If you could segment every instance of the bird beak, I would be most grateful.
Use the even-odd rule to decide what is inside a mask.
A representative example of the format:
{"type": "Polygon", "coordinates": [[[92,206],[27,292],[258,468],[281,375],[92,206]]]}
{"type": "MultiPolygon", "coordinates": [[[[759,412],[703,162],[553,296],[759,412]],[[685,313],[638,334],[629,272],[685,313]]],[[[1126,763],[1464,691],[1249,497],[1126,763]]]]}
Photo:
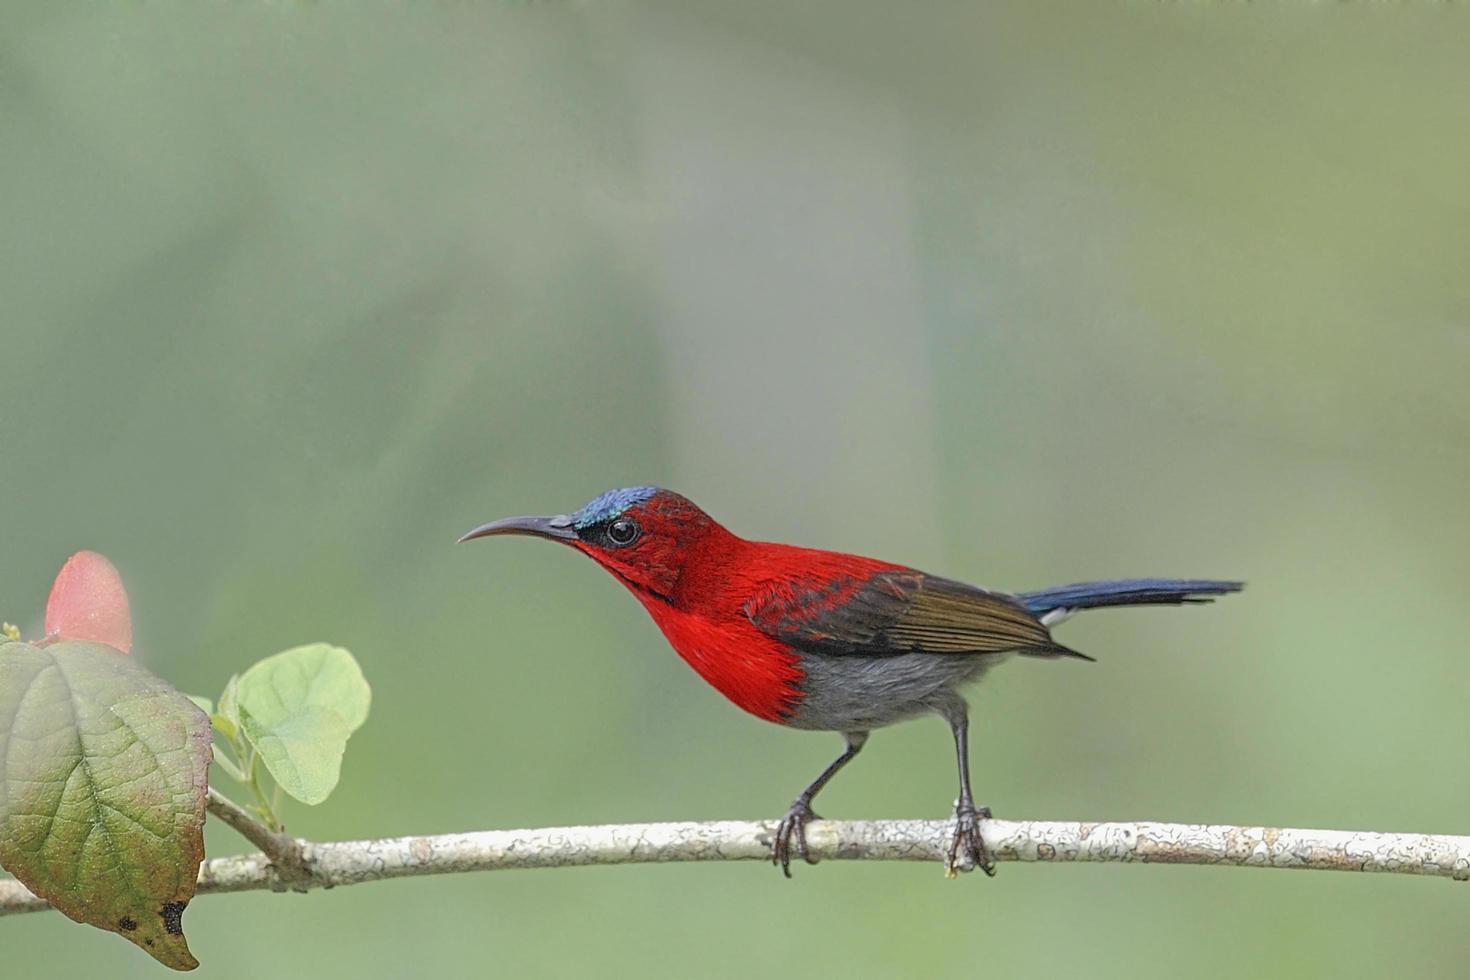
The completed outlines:
{"type": "Polygon", "coordinates": [[[577,539],[572,518],[565,514],[551,517],[539,517],[531,516],[513,517],[489,522],[473,529],[458,539],[458,543],[494,535],[521,535],[541,537],[553,540],[572,541],[577,539]]]}

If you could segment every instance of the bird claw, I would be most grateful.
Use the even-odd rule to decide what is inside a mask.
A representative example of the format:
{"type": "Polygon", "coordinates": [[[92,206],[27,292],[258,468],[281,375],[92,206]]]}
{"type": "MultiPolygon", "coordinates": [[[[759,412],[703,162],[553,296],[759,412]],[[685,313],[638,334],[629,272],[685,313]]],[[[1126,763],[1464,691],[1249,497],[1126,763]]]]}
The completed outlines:
{"type": "Polygon", "coordinates": [[[809,864],[817,864],[816,860],[809,853],[805,832],[806,824],[813,819],[820,819],[807,801],[798,798],[791,806],[778,824],[772,842],[772,864],[780,867],[786,878],[791,878],[790,865],[793,839],[799,856],[809,864]]]}
{"type": "Polygon", "coordinates": [[[945,867],[945,877],[955,877],[958,870],[967,871],[978,868],[991,878],[995,873],[995,862],[983,839],[980,829],[980,820],[992,818],[990,808],[986,806],[976,807],[972,803],[962,802],[956,807],[956,824],[945,867]]]}

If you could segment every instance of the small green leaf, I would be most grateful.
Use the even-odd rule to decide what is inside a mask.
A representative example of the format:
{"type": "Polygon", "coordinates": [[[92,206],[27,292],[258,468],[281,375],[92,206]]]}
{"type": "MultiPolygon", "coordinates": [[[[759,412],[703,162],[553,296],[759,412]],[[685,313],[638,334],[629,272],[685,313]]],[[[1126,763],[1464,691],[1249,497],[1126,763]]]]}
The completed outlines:
{"type": "Polygon", "coordinates": [[[288,650],[258,662],[239,677],[235,690],[241,729],[282,790],[308,805],[325,801],[337,784],[347,739],[366,719],[370,704],[370,689],[354,657],[346,650],[325,644],[313,644],[288,650]]]}
{"type": "Polygon", "coordinates": [[[238,715],[237,698],[239,679],[239,675],[232,675],[220,696],[217,707],[218,712],[238,724],[239,717],[238,715]]]}
{"type": "Polygon", "coordinates": [[[198,966],[182,934],[181,915],[193,896],[203,851],[203,828],[211,736],[207,719],[188,699],[118,650],[94,641],[62,641],[40,646],[19,642],[0,644],[0,864],[70,918],[119,933],[168,966],[183,970],[198,966]]]}
{"type": "Polygon", "coordinates": [[[210,715],[212,725],[226,740],[232,743],[238,737],[238,728],[236,722],[221,714],[215,713],[210,715]]]}
{"type": "Polygon", "coordinates": [[[207,697],[192,695],[184,695],[207,715],[213,714],[213,702],[207,697]]]}
{"type": "Polygon", "coordinates": [[[211,720],[216,730],[228,740],[232,742],[238,737],[240,724],[237,694],[239,675],[232,675],[221,695],[215,710],[212,714],[211,720]]]}

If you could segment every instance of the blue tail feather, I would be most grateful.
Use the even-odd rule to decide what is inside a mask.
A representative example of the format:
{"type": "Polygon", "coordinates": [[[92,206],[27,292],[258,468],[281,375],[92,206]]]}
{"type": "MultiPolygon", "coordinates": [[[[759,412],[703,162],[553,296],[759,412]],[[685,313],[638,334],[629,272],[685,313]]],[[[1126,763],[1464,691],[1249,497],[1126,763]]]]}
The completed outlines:
{"type": "Polygon", "coordinates": [[[1129,579],[1073,584],[1020,593],[1019,597],[1030,612],[1038,616],[1059,610],[1074,610],[1117,606],[1175,604],[1210,602],[1217,596],[1239,591],[1243,588],[1244,582],[1215,580],[1150,578],[1146,579],[1129,579]]]}

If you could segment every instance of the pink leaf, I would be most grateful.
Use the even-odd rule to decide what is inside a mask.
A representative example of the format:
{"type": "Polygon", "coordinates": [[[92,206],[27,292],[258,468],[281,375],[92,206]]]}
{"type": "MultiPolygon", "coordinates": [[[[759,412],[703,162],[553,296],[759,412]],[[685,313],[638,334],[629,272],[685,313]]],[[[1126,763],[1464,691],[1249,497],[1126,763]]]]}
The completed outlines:
{"type": "Polygon", "coordinates": [[[110,645],[125,653],[129,652],[132,644],[132,628],[128,598],[117,570],[107,558],[93,551],[80,551],[70,557],[58,573],[49,596],[45,618],[45,630],[48,637],[95,641],[110,645]]]}

